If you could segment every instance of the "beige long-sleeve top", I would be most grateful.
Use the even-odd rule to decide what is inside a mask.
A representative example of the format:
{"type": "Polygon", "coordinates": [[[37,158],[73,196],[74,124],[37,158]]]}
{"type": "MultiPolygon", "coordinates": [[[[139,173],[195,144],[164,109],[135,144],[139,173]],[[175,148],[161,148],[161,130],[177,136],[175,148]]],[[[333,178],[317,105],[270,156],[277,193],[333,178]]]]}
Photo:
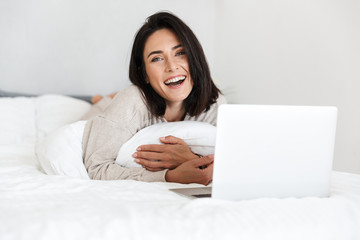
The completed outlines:
{"type": "MultiPolygon", "coordinates": [[[[114,163],[118,152],[121,146],[140,130],[151,125],[162,122],[166,122],[165,118],[161,117],[154,117],[148,110],[143,97],[140,91],[136,86],[132,85],[117,94],[103,113],[89,120],[85,127],[83,138],[83,155],[84,163],[90,178],[103,180],[130,179],[151,182],[156,181],[160,182],[165,180],[166,170],[155,172],[151,172],[141,167],[137,168],[126,168],[114,163]]],[[[196,117],[185,116],[185,120],[207,122],[216,126],[217,110],[219,105],[226,102],[224,97],[220,95],[216,103],[214,103],[208,111],[202,113],[196,117]]]]}

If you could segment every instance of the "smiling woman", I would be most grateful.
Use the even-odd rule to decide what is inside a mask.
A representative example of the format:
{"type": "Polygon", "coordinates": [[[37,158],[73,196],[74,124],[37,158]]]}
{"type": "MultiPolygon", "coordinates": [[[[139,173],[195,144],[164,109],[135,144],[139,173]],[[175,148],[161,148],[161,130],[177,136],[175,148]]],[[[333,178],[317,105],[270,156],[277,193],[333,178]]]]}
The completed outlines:
{"type": "Polygon", "coordinates": [[[201,45],[189,27],[177,17],[167,12],[159,12],[149,17],[136,34],[132,50],[129,69],[129,76],[133,85],[117,94],[103,113],[90,119],[86,125],[83,137],[83,153],[84,163],[90,178],[95,179],[133,179],[143,181],[167,181],[183,183],[199,183],[207,185],[212,179],[213,156],[200,157],[193,153],[182,139],[171,136],[165,136],[159,140],[163,143],[161,144],[144,145],[137,148],[137,152],[133,154],[135,162],[139,164],[139,168],[126,168],[114,163],[121,146],[140,130],[156,123],[180,121],[194,121],[205,122],[216,126],[216,117],[218,106],[226,101],[211,79],[210,72],[201,45]]]}
{"type": "Polygon", "coordinates": [[[183,120],[185,112],[182,102],[190,95],[193,87],[193,82],[190,74],[188,61],[185,50],[174,33],[167,29],[162,29],[153,33],[148,39],[145,45],[144,54],[145,69],[147,74],[146,79],[147,83],[149,83],[156,93],[165,100],[166,105],[165,118],[169,121],[179,121],[183,120]],[[172,115],[168,116],[170,112],[172,115]]]}

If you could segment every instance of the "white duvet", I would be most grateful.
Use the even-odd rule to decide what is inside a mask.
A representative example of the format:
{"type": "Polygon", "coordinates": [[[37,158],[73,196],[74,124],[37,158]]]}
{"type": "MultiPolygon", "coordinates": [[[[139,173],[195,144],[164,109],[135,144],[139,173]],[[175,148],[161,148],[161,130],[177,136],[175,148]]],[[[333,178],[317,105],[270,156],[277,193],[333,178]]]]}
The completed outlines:
{"type": "Polygon", "coordinates": [[[64,176],[44,175],[34,156],[33,145],[0,146],[0,239],[32,239],[36,240],[63,239],[199,239],[314,239],[360,239],[360,176],[354,174],[334,172],[332,179],[331,198],[277,199],[261,199],[235,202],[206,199],[191,200],[169,191],[168,187],[184,187],[180,184],[160,183],[150,183],[131,181],[100,181],[76,179],[64,176]]]}
{"type": "Polygon", "coordinates": [[[157,239],[230,239],[263,240],[270,239],[283,240],[295,239],[310,240],[360,240],[360,175],[336,172],[332,176],[331,198],[278,199],[260,199],[234,202],[209,199],[191,200],[167,190],[174,187],[197,186],[168,183],[148,183],[125,180],[113,181],[101,181],[87,180],[55,175],[46,175],[41,169],[34,152],[35,141],[60,126],[76,120],[89,106],[84,103],[61,97],[46,96],[34,99],[0,99],[0,133],[0,240],[61,240],[72,239],[77,240],[106,239],[157,239]]]}

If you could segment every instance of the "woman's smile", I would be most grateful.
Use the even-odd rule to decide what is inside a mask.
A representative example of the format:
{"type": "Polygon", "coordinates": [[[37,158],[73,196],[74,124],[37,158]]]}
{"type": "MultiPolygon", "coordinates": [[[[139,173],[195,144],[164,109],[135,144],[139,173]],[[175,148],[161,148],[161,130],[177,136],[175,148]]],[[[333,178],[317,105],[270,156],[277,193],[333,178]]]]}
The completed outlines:
{"type": "Polygon", "coordinates": [[[163,83],[170,88],[177,88],[181,86],[184,82],[186,78],[186,76],[182,75],[184,76],[178,76],[172,77],[168,79],[163,83]]]}

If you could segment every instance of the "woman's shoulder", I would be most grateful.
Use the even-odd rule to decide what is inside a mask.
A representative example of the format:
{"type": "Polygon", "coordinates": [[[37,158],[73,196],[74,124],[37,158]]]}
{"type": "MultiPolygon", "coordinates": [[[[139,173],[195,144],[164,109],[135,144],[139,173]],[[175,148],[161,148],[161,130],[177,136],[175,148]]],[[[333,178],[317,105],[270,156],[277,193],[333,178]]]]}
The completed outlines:
{"type": "Polygon", "coordinates": [[[226,98],[225,97],[225,96],[220,93],[219,94],[219,95],[217,99],[215,104],[219,105],[224,104],[228,103],[227,102],[226,98]]]}
{"type": "Polygon", "coordinates": [[[207,115],[211,115],[216,117],[217,115],[218,107],[223,104],[226,104],[227,102],[225,97],[220,92],[219,95],[215,103],[212,104],[208,110],[209,111],[205,111],[205,112],[207,115]]]}

